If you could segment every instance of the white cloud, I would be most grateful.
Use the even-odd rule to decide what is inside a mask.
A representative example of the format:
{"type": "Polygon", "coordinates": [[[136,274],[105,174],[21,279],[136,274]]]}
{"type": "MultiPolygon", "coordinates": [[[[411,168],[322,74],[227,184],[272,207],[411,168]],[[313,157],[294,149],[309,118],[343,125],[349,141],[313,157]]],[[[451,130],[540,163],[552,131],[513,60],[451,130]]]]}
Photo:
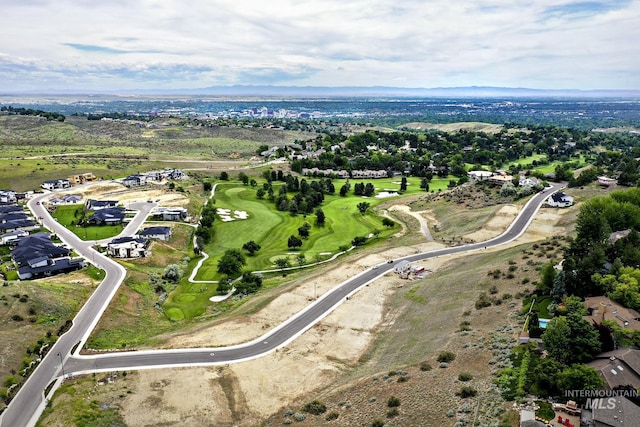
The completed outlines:
{"type": "Polygon", "coordinates": [[[407,87],[485,85],[553,88],[639,88],[640,50],[636,41],[640,36],[640,0],[605,0],[590,2],[533,0],[527,3],[499,0],[438,0],[428,1],[350,0],[296,1],[284,0],[235,2],[202,0],[183,2],[176,0],[115,1],[97,2],[91,0],[24,1],[3,3],[0,24],[0,89],[47,87],[101,89],[201,87],[222,84],[263,84],[340,86],[401,85],[407,87]]]}

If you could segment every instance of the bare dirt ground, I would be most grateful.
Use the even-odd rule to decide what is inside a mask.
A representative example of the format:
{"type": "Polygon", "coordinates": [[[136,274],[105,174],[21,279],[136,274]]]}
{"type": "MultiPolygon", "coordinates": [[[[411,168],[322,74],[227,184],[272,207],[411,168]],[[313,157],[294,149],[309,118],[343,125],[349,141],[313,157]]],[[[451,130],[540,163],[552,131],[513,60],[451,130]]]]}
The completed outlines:
{"type": "MultiPolygon", "coordinates": [[[[117,182],[107,181],[107,182],[94,184],[87,188],[73,188],[63,194],[81,195],[84,202],[88,199],[99,199],[104,200],[109,199],[118,200],[124,207],[131,203],[144,202],[148,200],[157,201],[161,207],[181,207],[185,206],[189,203],[189,199],[183,194],[179,192],[167,192],[166,187],[163,182],[149,184],[138,189],[130,189],[117,182]]],[[[54,196],[59,198],[59,193],[54,196]]]]}
{"type": "MultiPolygon", "coordinates": [[[[388,328],[394,321],[394,315],[385,311],[385,299],[405,283],[392,274],[388,275],[363,289],[310,330],[284,348],[263,358],[223,367],[170,370],[146,370],[138,372],[133,394],[124,400],[121,412],[128,426],[159,426],[179,424],[185,426],[244,426],[255,425],[296,398],[332,384],[347,370],[355,365],[379,330],[388,328]]],[[[401,247],[378,254],[365,256],[355,261],[341,264],[319,281],[315,279],[304,281],[291,292],[280,296],[254,315],[232,320],[214,328],[201,330],[191,334],[171,337],[165,347],[217,346],[241,343],[255,338],[304,307],[313,296],[315,282],[318,295],[369,266],[404,255],[441,246],[432,242],[413,247],[401,247]]],[[[511,245],[543,239],[558,231],[558,224],[566,211],[554,209],[542,209],[526,233],[511,245]]],[[[511,223],[517,212],[514,206],[504,206],[481,232],[473,233],[473,239],[480,240],[498,235],[511,223]]],[[[451,261],[451,257],[443,257],[423,263],[426,268],[434,271],[451,261]]]]}

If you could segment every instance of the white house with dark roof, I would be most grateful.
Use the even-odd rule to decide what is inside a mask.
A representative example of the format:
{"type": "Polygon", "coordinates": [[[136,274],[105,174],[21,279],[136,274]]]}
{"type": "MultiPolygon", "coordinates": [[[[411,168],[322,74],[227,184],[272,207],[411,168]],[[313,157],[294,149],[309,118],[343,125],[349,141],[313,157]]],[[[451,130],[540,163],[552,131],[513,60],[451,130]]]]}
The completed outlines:
{"type": "Polygon", "coordinates": [[[25,237],[29,235],[30,234],[26,231],[22,229],[16,229],[16,230],[0,235],[0,245],[6,245],[10,244],[23,237],[25,237]]]}
{"type": "Polygon", "coordinates": [[[557,192],[548,197],[545,203],[549,206],[563,208],[568,207],[573,205],[574,201],[573,197],[570,196],[563,192],[557,192]]]}
{"type": "Polygon", "coordinates": [[[68,179],[58,179],[56,180],[48,180],[41,184],[41,187],[44,189],[50,190],[68,188],[72,185],[68,179]]]}
{"type": "Polygon", "coordinates": [[[168,241],[172,235],[172,231],[171,227],[165,226],[151,226],[153,227],[148,227],[139,232],[138,235],[140,237],[150,239],[156,239],[164,241],[168,241]]]}
{"type": "Polygon", "coordinates": [[[110,256],[118,258],[136,258],[147,257],[151,255],[151,253],[148,249],[150,242],[148,239],[137,237],[123,237],[114,239],[109,243],[107,245],[107,252],[110,256]]]}

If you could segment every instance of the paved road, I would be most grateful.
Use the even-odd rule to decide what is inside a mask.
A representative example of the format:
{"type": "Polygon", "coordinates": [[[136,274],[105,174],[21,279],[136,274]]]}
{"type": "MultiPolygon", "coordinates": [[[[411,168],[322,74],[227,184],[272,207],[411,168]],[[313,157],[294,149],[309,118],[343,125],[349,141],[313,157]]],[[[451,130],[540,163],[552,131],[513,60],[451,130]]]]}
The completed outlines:
{"type": "MultiPolygon", "coordinates": [[[[106,272],[106,277],[73,320],[73,325],[69,331],[60,337],[22,387],[2,415],[0,426],[15,427],[34,425],[46,404],[43,392],[49,384],[62,374],[61,360],[66,360],[74,347],[80,349],[95,326],[126,275],[125,268],[91,248],[95,241],[83,241],[52,218],[40,202],[52,194],[48,193],[34,197],[27,205],[37,218],[41,218],[44,226],[58,235],[63,242],[88,260],[106,272]]],[[[141,209],[127,226],[121,235],[133,235],[144,221],[149,212],[155,205],[154,203],[142,203],[130,206],[133,209],[141,209]]]]}
{"type": "Polygon", "coordinates": [[[547,196],[560,189],[562,185],[554,184],[552,188],[534,196],[505,233],[489,241],[416,254],[395,260],[364,271],[338,286],[285,322],[254,341],[244,344],[225,348],[189,349],[123,352],[92,356],[70,355],[71,349],[78,342],[84,342],[94,327],[125,275],[124,268],[101,255],[96,255],[92,249],[39,210],[35,198],[29,205],[36,215],[45,217],[45,225],[56,231],[66,243],[88,258],[96,256],[96,264],[107,271],[107,277],[74,319],[74,326],[67,334],[63,335],[22,388],[3,415],[2,425],[12,427],[33,425],[44,408],[45,403],[43,391],[47,385],[60,374],[60,358],[64,359],[64,370],[66,375],[101,371],[224,364],[260,357],[287,344],[313,326],[360,288],[392,270],[397,263],[404,260],[413,262],[450,254],[486,249],[504,244],[516,238],[522,234],[547,196]]]}

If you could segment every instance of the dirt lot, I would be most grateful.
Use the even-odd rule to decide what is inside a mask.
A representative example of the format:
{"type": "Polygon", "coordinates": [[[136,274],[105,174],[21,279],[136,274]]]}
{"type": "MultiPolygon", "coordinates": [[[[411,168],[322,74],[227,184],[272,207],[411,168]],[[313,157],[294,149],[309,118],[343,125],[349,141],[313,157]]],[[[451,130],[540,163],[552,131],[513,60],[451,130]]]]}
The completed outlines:
{"type": "MultiPolygon", "coordinates": [[[[72,188],[63,194],[76,194],[81,195],[84,201],[91,198],[103,200],[110,199],[118,200],[123,206],[127,206],[129,203],[144,202],[148,200],[153,200],[158,202],[160,206],[167,207],[184,207],[189,203],[189,199],[184,194],[177,192],[167,192],[165,183],[161,182],[156,184],[152,183],[140,189],[130,189],[117,182],[107,181],[106,182],[94,184],[87,188],[72,188]]],[[[60,197],[60,194],[56,194],[55,197],[60,197]]]]}

